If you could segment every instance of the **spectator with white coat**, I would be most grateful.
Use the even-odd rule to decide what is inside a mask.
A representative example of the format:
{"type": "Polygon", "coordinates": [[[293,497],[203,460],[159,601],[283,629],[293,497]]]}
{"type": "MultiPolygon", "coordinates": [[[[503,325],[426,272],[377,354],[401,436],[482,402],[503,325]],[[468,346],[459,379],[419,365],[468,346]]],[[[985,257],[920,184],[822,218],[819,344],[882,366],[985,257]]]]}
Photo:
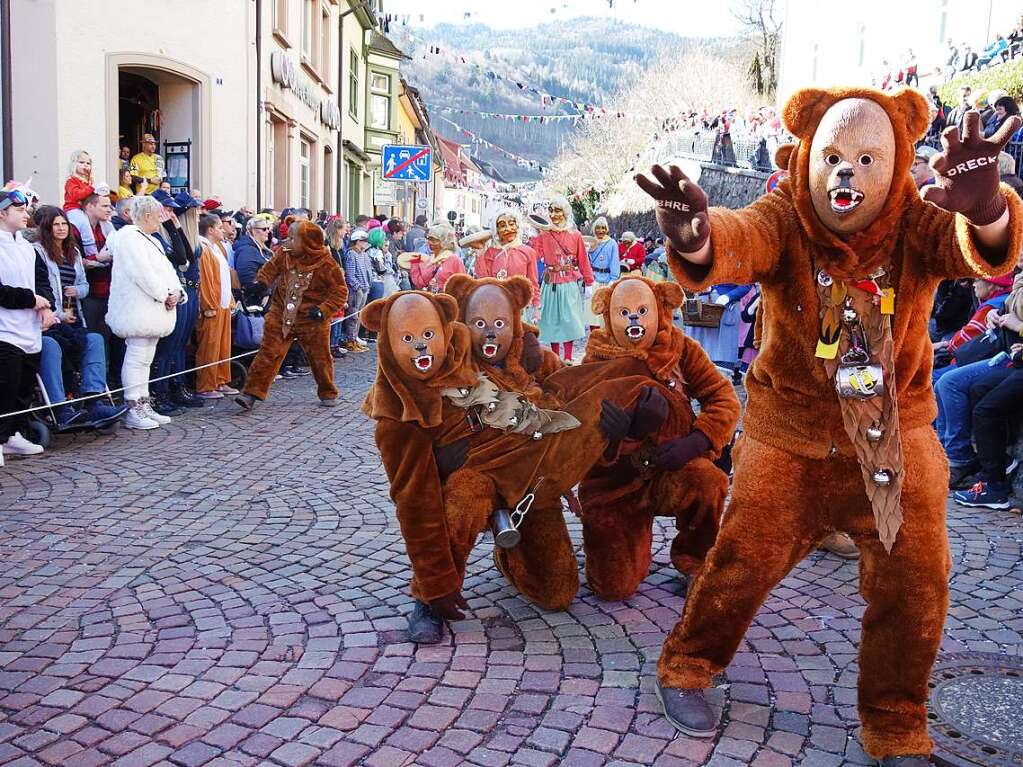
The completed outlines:
{"type": "Polygon", "coordinates": [[[170,418],[157,413],[150,407],[148,382],[150,369],[159,339],[172,333],[175,325],[177,304],[187,299],[181,284],[161,245],[152,235],[161,228],[161,203],[149,196],[139,196],[132,199],[131,218],[135,223],[123,228],[110,238],[108,246],[114,257],[111,277],[109,305],[106,321],[112,332],[127,341],[121,377],[125,390],[125,401],[130,407],[126,422],[127,428],[149,430],[170,422],[170,418]]]}

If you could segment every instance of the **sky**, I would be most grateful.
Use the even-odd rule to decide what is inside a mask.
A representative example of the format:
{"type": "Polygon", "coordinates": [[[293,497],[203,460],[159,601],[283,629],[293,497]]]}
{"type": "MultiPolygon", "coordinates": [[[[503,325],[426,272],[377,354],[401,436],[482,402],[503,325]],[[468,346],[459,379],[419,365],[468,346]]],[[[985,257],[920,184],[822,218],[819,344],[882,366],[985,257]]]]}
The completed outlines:
{"type": "Polygon", "coordinates": [[[440,23],[483,23],[495,28],[506,29],[525,28],[556,19],[567,20],[583,16],[601,16],[620,19],[690,37],[727,36],[738,32],[738,27],[729,10],[729,3],[723,0],[592,0],[516,0],[512,3],[489,0],[462,1],[450,0],[384,0],[384,13],[410,15],[409,24],[413,26],[430,26],[440,23]],[[468,20],[464,17],[468,11],[471,15],[468,20]]]}

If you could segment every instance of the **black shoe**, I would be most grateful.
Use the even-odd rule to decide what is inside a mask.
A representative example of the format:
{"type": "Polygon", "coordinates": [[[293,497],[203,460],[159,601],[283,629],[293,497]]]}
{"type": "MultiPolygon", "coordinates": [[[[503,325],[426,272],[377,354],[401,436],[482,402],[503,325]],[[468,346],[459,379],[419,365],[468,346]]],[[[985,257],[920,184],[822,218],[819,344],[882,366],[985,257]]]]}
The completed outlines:
{"type": "Polygon", "coordinates": [[[953,490],[963,490],[971,488],[976,482],[974,478],[981,468],[978,462],[973,461],[969,463],[961,466],[950,466],[949,488],[953,490]]]}
{"type": "Polygon", "coordinates": [[[292,374],[296,377],[307,376],[311,375],[311,369],[307,367],[297,365],[291,367],[292,374]]]}
{"type": "Polygon", "coordinates": [[[235,403],[245,411],[249,412],[253,410],[257,401],[255,397],[248,394],[242,393],[234,398],[235,403]]]}
{"type": "Polygon", "coordinates": [[[711,738],[717,734],[719,719],[707,701],[704,689],[680,689],[663,687],[658,679],[655,686],[656,695],[662,705],[666,719],[677,730],[692,737],[701,738],[711,738]]]}
{"type": "Polygon", "coordinates": [[[200,408],[204,407],[203,400],[199,398],[189,390],[182,387],[172,389],[168,398],[171,403],[187,408],[200,408]]]}
{"type": "Polygon", "coordinates": [[[347,349],[341,346],[337,346],[332,348],[331,352],[333,359],[342,359],[346,357],[348,353],[347,349]]]}
{"type": "Polygon", "coordinates": [[[928,755],[904,755],[900,756],[893,756],[885,757],[878,761],[879,767],[927,767],[933,764],[928,755]]]}
{"type": "Polygon", "coordinates": [[[168,398],[162,395],[155,395],[151,397],[151,404],[155,412],[161,415],[171,417],[181,415],[185,409],[174,403],[168,398]]]}
{"type": "Polygon", "coordinates": [[[443,639],[443,620],[435,615],[428,605],[417,600],[412,611],[408,616],[409,630],[409,640],[419,644],[437,644],[443,639]]]}

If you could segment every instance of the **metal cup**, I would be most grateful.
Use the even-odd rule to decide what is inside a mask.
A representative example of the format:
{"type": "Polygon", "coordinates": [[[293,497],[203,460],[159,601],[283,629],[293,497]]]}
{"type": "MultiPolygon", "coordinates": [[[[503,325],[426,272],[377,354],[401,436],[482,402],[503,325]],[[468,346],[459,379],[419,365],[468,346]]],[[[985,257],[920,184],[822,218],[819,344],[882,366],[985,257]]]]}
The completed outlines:
{"type": "Polygon", "coordinates": [[[521,535],[519,531],[513,527],[511,519],[511,512],[507,509],[499,508],[494,511],[490,518],[490,526],[497,546],[504,549],[510,549],[516,546],[521,540],[521,535]]]}

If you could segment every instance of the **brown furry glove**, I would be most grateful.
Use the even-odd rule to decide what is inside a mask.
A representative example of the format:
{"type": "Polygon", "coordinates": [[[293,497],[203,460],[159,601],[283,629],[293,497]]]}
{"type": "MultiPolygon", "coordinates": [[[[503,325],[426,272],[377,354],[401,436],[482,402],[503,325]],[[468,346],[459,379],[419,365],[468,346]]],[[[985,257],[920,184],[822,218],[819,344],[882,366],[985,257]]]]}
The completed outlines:
{"type": "Polygon", "coordinates": [[[527,373],[533,374],[541,368],[543,361],[543,353],[537,336],[531,332],[527,331],[523,333],[523,345],[520,360],[521,365],[527,373]]]}
{"type": "Polygon", "coordinates": [[[449,594],[429,601],[429,604],[434,613],[439,617],[451,621],[462,620],[465,616],[461,610],[468,609],[468,603],[458,590],[449,594]]]}
{"type": "Polygon", "coordinates": [[[1018,116],[1008,116],[998,130],[988,139],[983,138],[978,111],[971,110],[966,114],[962,137],[955,126],[945,129],[941,138],[944,150],[932,158],[930,164],[935,172],[935,184],[922,189],[923,199],[947,211],[961,213],[974,225],[983,226],[996,222],[1006,210],[1007,204],[999,188],[998,154],[1023,122],[1018,116]]]}
{"type": "Polygon", "coordinates": [[[710,235],[710,225],[707,213],[708,199],[705,193],[695,182],[691,181],[679,167],[672,165],[667,168],[660,165],[655,165],[650,169],[655,181],[640,173],[634,178],[637,184],[656,201],[656,219],[659,227],[675,250],[681,253],[694,253],[700,250],[710,235]]]}

